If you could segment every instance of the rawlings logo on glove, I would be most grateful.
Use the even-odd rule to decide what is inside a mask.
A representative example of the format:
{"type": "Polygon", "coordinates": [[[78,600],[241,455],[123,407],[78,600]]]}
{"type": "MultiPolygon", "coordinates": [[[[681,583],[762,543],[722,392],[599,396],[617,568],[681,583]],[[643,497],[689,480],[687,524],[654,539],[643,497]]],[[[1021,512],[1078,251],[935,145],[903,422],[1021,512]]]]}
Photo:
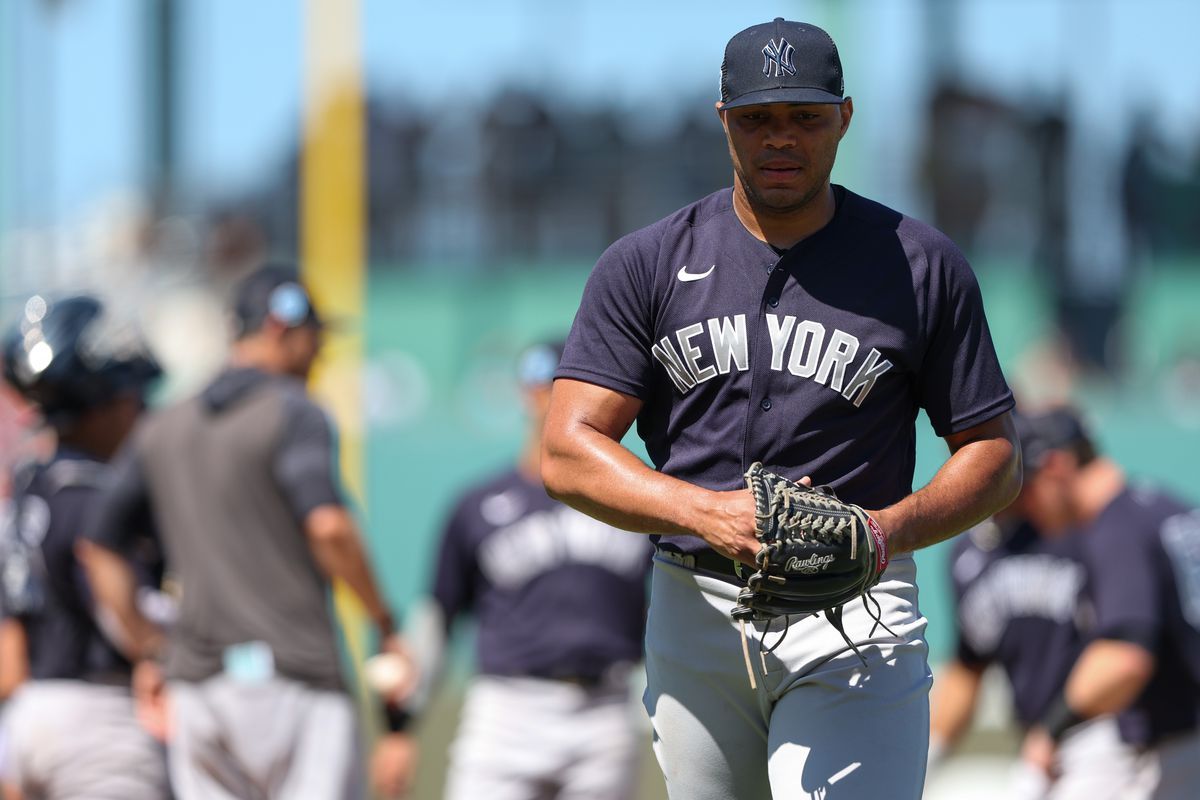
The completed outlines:
{"type": "Polygon", "coordinates": [[[834,555],[821,556],[814,553],[806,559],[802,559],[796,555],[789,558],[784,567],[784,572],[796,572],[804,574],[814,574],[826,568],[836,560],[834,555]]]}
{"type": "Polygon", "coordinates": [[[859,506],[839,500],[828,487],[810,488],[765,470],[761,463],[754,463],[744,477],[756,501],[756,533],[761,545],[756,557],[757,570],[745,577],[742,566],[739,571],[747,581],[731,614],[738,620],[769,620],[779,616],[822,612],[857,654],[857,647],[848,639],[842,624],[842,605],[861,596],[866,606],[870,590],[879,580],[888,563],[886,537],[877,523],[859,506]]]}

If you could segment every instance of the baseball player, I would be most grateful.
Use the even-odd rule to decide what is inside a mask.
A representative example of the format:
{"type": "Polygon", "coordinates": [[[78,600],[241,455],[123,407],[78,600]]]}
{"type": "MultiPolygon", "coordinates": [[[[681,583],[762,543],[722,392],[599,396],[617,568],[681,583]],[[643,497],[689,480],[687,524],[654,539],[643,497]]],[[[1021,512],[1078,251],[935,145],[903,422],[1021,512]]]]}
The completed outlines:
{"type": "MultiPolygon", "coordinates": [[[[77,554],[80,532],[94,512],[96,497],[111,471],[109,462],[141,413],[145,391],[161,370],[136,337],[121,335],[121,328],[98,300],[84,295],[50,302],[37,295],[24,304],[20,320],[5,334],[3,355],[5,379],[40,410],[45,422],[56,431],[56,451],[47,461],[22,465],[13,472],[13,491],[0,522],[0,611],[4,645],[0,650],[1,693],[10,699],[4,721],[8,749],[5,780],[26,798],[117,798],[160,800],[168,795],[166,764],[160,746],[138,722],[131,693],[131,665],[119,648],[120,630],[99,616],[77,554]]],[[[156,543],[145,526],[130,527],[133,563],[142,586],[156,587],[163,576],[156,543]]]]}
{"type": "MultiPolygon", "coordinates": [[[[1026,730],[1041,721],[1058,695],[1090,631],[1091,611],[1087,598],[1082,535],[1065,529],[1043,534],[1021,518],[1007,515],[974,528],[956,542],[951,562],[956,604],[957,649],[955,657],[935,674],[932,707],[930,763],[935,764],[955,746],[969,725],[979,697],[985,669],[994,663],[1002,668],[1010,683],[1015,719],[1026,730]]],[[[1098,800],[1121,797],[1133,768],[1134,751],[1120,740],[1115,719],[1107,714],[1069,732],[1063,740],[1059,778],[1052,786],[1040,772],[1021,764],[1006,795],[1015,799],[1098,800]]],[[[1022,417],[1016,420],[1024,455],[1036,455],[1041,443],[1022,417]]],[[[1092,447],[1082,436],[1076,443],[1080,449],[1092,447]]]]}
{"type": "Polygon", "coordinates": [[[619,531],[548,497],[540,479],[541,434],[555,369],[561,354],[561,341],[530,346],[519,359],[518,374],[531,427],[517,463],[467,489],[454,504],[442,534],[426,624],[417,626],[431,633],[421,650],[428,663],[421,674],[436,675],[442,647],[454,621],[469,612],[478,619],[477,650],[478,675],[471,681],[449,767],[446,796],[451,800],[530,800],[556,798],[579,800],[620,800],[633,797],[642,733],[631,704],[630,677],[642,656],[647,580],[652,550],[644,538],[619,531]]]}
{"type": "MultiPolygon", "coordinates": [[[[922,794],[928,737],[930,675],[912,551],[962,531],[1011,501],[1020,485],[1020,460],[1008,412],[1014,402],[996,360],[975,277],[955,245],[929,227],[829,182],[837,148],[854,115],[836,46],[826,32],[811,25],[779,19],[735,34],[725,49],[718,109],[734,167],[735,183],[610,246],[588,281],[556,378],[546,425],[542,471],[549,493],[618,527],[654,534],[656,549],[646,641],[647,692],[656,750],[672,799],[918,797],[922,794]],[[742,583],[733,562],[753,566],[760,549],[755,501],[744,476],[758,462],[787,477],[831,485],[840,498],[865,507],[893,560],[872,592],[878,608],[850,602],[841,609],[847,641],[821,615],[807,614],[737,625],[731,617],[742,583]],[[913,493],[914,421],[921,407],[952,454],[928,485],[913,493]],[[652,470],[619,443],[634,420],[654,465],[652,470]]],[[[796,564],[796,575],[830,567],[822,556],[796,564]]]]}
{"type": "Polygon", "coordinates": [[[1102,714],[1117,714],[1121,738],[1136,751],[1135,773],[1112,797],[1165,800],[1195,798],[1200,784],[1200,573],[1200,510],[1157,488],[1130,483],[1114,460],[1097,453],[1074,412],[1066,408],[1029,418],[1039,444],[1029,452],[1029,477],[1016,508],[1043,532],[1079,528],[1095,620],[1090,639],[1076,661],[1064,686],[1026,738],[1023,757],[1054,778],[1068,767],[1068,738],[1102,714]]]}
{"type": "Polygon", "coordinates": [[[322,322],[294,268],[270,265],[251,274],[238,286],[233,311],[238,328],[229,365],[198,395],[149,417],[115,465],[115,478],[100,498],[98,517],[87,533],[103,556],[88,563],[101,601],[114,610],[128,607],[130,586],[120,578],[118,554],[128,547],[129,520],[151,511],[162,535],[168,563],[182,590],[180,613],[164,652],[155,652],[151,642],[138,642],[144,659],[163,660],[171,711],[169,763],[172,784],[180,800],[235,798],[361,798],[354,706],[344,688],[328,596],[329,580],[338,577],[360,598],[386,650],[400,650],[390,613],[375,582],[360,535],[335,478],[336,453],[331,426],[324,412],[307,396],[304,381],[320,346],[322,322]]]}

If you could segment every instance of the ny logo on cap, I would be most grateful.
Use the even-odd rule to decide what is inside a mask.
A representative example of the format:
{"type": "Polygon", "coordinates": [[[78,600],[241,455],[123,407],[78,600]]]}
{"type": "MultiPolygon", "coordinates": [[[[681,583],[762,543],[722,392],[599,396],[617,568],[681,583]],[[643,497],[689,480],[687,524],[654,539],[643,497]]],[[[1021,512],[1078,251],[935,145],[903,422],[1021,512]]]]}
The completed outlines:
{"type": "Polygon", "coordinates": [[[774,68],[773,77],[780,77],[785,74],[790,76],[796,74],[796,69],[793,61],[794,47],[781,37],[777,44],[772,38],[762,49],[764,57],[763,75],[772,77],[772,67],[774,68]]]}

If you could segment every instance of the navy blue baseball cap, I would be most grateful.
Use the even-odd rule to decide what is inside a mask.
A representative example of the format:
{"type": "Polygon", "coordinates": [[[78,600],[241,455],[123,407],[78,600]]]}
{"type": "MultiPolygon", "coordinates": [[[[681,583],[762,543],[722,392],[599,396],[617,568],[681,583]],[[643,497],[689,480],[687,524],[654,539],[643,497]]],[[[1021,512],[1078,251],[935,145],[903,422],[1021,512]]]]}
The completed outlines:
{"type": "Polygon", "coordinates": [[[721,69],[720,92],[723,109],[755,104],[778,103],[801,103],[840,104],[844,102],[844,85],[842,67],[836,45],[828,33],[817,26],[777,18],[772,22],[753,26],[738,33],[727,44],[721,69]]]}
{"type": "Polygon", "coordinates": [[[1021,445],[1023,462],[1026,470],[1031,473],[1042,467],[1047,454],[1054,450],[1064,450],[1074,453],[1081,464],[1091,461],[1097,455],[1094,441],[1080,413],[1074,409],[1065,406],[1035,413],[1013,413],[1013,421],[1021,445]]]}
{"type": "Polygon", "coordinates": [[[317,312],[307,288],[302,284],[296,267],[284,264],[272,264],[260,268],[245,278],[236,288],[233,303],[233,312],[239,338],[258,331],[269,317],[289,328],[306,325],[318,328],[326,328],[326,323],[317,312]]]}
{"type": "Polygon", "coordinates": [[[527,388],[550,384],[553,379],[563,352],[565,342],[558,340],[534,344],[524,350],[518,360],[517,377],[521,386],[527,388]]]}

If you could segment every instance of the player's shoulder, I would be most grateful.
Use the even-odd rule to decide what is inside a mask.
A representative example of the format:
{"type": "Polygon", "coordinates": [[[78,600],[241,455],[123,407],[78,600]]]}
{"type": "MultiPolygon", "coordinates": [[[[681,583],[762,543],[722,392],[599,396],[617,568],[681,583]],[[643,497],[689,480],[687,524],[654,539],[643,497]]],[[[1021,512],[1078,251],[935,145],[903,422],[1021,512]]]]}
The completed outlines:
{"type": "Polygon", "coordinates": [[[1090,538],[1102,543],[1107,538],[1116,540],[1129,539],[1132,533],[1140,532],[1145,537],[1154,539],[1166,521],[1175,518],[1194,520],[1194,524],[1200,525],[1200,510],[1192,503],[1181,498],[1168,488],[1147,482],[1133,482],[1109,504],[1093,524],[1090,538]]]}
{"type": "Polygon", "coordinates": [[[1143,481],[1134,481],[1129,486],[1125,496],[1134,507],[1153,513],[1160,513],[1172,516],[1177,514],[1200,510],[1195,504],[1183,498],[1167,487],[1143,481]]]}
{"type": "Polygon", "coordinates": [[[966,260],[957,244],[947,235],[932,225],[886,205],[844,189],[845,212],[849,226],[855,237],[870,236],[894,237],[902,242],[910,256],[919,255],[929,260],[954,265],[966,266],[966,260]]]}
{"type": "Polygon", "coordinates": [[[680,242],[691,236],[696,229],[712,225],[729,225],[736,222],[732,204],[732,188],[724,188],[695,201],[652,223],[620,237],[607,249],[601,261],[617,258],[634,258],[646,264],[653,264],[661,253],[671,250],[680,242]]]}
{"type": "Polygon", "coordinates": [[[452,504],[452,517],[461,520],[476,520],[494,526],[506,524],[524,515],[533,508],[547,505],[554,502],[546,495],[544,487],[532,483],[515,467],[511,466],[491,473],[466,485],[458,494],[452,504]]]}
{"type": "Polygon", "coordinates": [[[61,492],[80,492],[89,493],[97,491],[105,486],[111,474],[111,470],[108,464],[80,454],[66,454],[60,452],[42,468],[39,477],[40,484],[51,494],[57,494],[61,492]]]}

